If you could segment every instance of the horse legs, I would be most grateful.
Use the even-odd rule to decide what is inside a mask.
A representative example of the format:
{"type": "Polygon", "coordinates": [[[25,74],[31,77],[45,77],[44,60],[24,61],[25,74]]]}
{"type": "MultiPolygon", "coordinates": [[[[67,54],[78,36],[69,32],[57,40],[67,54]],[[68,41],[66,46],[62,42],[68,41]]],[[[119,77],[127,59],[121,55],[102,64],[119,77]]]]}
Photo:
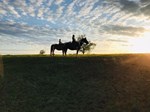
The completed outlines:
{"type": "Polygon", "coordinates": [[[64,55],[68,54],[67,53],[67,49],[64,49],[64,55]]]}
{"type": "Polygon", "coordinates": [[[50,55],[53,55],[53,51],[54,49],[52,44],[50,50],[50,55]]]}
{"type": "Polygon", "coordinates": [[[54,56],[54,50],[56,49],[51,49],[50,54],[50,55],[54,56]]]}
{"type": "Polygon", "coordinates": [[[76,56],[78,55],[79,49],[77,49],[76,56]]]}
{"type": "Polygon", "coordinates": [[[50,57],[52,54],[52,49],[50,49],[50,57]]]}
{"type": "Polygon", "coordinates": [[[53,49],[50,53],[50,55],[54,56],[54,51],[53,49]]]}
{"type": "Polygon", "coordinates": [[[50,50],[50,56],[54,55],[53,54],[52,50],[51,52],[50,50]]]}
{"type": "Polygon", "coordinates": [[[53,49],[53,57],[55,54],[54,53],[55,49],[53,49]]]}
{"type": "Polygon", "coordinates": [[[62,50],[62,54],[64,57],[64,50],[62,50]]]}

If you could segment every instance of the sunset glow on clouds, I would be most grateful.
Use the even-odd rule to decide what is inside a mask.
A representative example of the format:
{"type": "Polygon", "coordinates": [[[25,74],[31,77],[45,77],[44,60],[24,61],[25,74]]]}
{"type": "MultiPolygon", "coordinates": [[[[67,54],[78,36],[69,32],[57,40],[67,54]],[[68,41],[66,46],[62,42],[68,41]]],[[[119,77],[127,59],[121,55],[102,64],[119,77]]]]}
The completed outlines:
{"type": "Polygon", "coordinates": [[[73,34],[76,36],[85,34],[88,40],[93,42],[97,44],[93,52],[94,53],[115,53],[138,52],[145,52],[142,50],[138,51],[137,49],[144,49],[144,47],[138,48],[141,44],[135,44],[139,39],[144,40],[144,38],[150,38],[144,34],[150,34],[150,1],[148,0],[87,0],[26,0],[0,0],[0,54],[28,54],[39,53],[40,49],[45,49],[47,54],[49,53],[50,44],[57,43],[59,38],[64,42],[70,41],[73,34]]]}

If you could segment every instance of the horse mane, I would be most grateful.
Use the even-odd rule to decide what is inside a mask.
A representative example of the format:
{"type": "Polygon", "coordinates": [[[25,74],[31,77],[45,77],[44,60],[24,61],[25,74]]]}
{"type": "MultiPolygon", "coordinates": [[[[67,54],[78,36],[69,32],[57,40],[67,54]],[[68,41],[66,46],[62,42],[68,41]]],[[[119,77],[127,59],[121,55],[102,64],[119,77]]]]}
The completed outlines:
{"type": "Polygon", "coordinates": [[[77,41],[80,45],[82,43],[80,42],[84,39],[86,39],[86,36],[85,38],[83,37],[82,37],[77,41]]]}

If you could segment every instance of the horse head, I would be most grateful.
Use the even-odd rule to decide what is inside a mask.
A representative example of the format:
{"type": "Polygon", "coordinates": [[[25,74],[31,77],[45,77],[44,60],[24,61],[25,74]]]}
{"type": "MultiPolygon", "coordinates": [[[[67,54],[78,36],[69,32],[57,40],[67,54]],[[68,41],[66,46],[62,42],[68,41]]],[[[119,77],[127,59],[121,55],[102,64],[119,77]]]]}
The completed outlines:
{"type": "Polygon", "coordinates": [[[80,42],[83,44],[84,43],[89,44],[89,43],[86,38],[87,37],[83,38],[82,38],[80,42]]]}

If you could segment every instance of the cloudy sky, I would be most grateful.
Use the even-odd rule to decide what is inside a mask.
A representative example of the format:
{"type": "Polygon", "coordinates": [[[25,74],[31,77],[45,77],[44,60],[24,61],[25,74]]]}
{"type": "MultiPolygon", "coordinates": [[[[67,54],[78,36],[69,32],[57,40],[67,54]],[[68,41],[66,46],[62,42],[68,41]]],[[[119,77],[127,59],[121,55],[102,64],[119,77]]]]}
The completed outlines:
{"type": "Polygon", "coordinates": [[[71,41],[72,34],[75,34],[76,38],[80,35],[84,35],[85,34],[88,40],[97,44],[95,48],[92,53],[115,53],[138,52],[150,52],[148,48],[150,48],[150,13],[150,0],[0,0],[0,54],[37,54],[41,49],[45,50],[48,55],[50,46],[50,45],[54,43],[58,43],[58,39],[60,39],[64,42],[71,41]]]}

